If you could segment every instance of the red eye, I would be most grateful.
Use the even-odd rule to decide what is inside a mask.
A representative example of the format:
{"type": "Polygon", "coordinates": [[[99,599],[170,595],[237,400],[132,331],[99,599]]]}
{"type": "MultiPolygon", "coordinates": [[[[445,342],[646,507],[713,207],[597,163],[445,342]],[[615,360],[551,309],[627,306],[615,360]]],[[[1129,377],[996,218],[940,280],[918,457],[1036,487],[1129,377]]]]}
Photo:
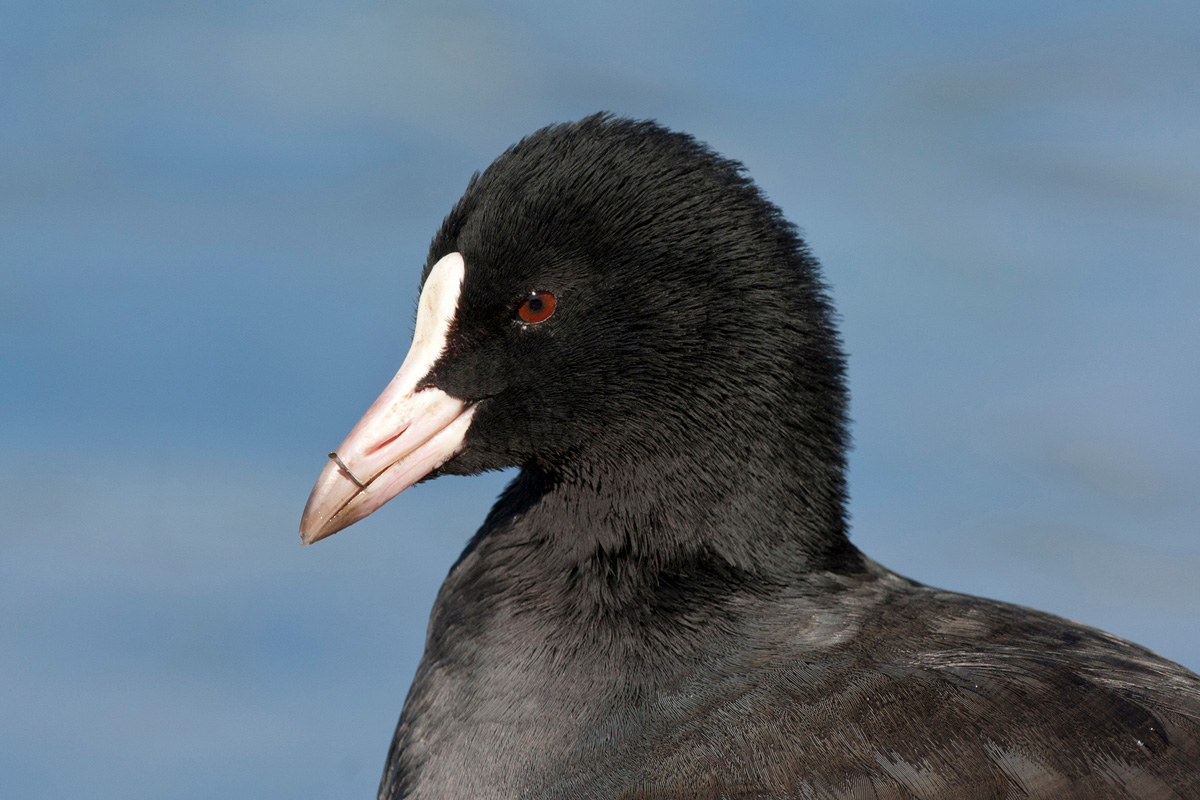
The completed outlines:
{"type": "Polygon", "coordinates": [[[545,321],[553,314],[556,302],[553,294],[545,291],[538,291],[530,294],[522,303],[517,310],[517,314],[521,321],[528,323],[539,323],[545,321]]]}

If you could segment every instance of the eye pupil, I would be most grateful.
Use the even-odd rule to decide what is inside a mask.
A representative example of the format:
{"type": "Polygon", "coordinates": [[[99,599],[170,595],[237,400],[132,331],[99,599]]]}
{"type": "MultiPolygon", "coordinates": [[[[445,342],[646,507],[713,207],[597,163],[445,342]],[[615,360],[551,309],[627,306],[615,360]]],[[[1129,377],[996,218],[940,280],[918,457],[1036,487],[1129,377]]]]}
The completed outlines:
{"type": "Polygon", "coordinates": [[[537,291],[528,295],[517,310],[517,317],[523,322],[533,324],[543,322],[553,314],[555,307],[555,298],[552,293],[544,291],[537,291]]]}

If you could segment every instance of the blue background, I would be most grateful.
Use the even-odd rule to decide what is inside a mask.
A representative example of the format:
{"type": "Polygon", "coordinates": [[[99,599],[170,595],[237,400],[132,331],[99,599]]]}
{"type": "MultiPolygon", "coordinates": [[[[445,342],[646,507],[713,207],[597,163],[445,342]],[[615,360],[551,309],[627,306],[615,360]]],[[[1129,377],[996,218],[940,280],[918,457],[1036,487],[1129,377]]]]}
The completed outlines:
{"type": "Polygon", "coordinates": [[[300,548],[296,527],[307,493],[325,459],[396,369],[407,347],[419,271],[430,237],[474,170],[539,126],[607,109],[683,128],[745,164],[821,257],[845,323],[857,444],[851,460],[855,542],[886,565],[925,582],[1052,610],[1136,640],[1196,670],[1200,659],[1200,4],[1181,2],[977,3],[612,2],[604,4],[470,3],[0,2],[0,653],[0,795],[13,798],[371,797],[419,650],[435,589],[507,476],[440,480],[409,491],[370,519],[313,548],[300,548]]]}

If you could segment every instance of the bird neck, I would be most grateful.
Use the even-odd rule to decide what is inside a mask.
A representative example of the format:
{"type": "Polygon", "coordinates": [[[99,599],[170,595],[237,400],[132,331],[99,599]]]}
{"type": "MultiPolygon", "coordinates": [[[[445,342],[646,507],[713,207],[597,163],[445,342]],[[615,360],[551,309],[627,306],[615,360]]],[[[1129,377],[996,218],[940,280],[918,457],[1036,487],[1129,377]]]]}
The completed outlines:
{"type": "Polygon", "coordinates": [[[564,595],[567,607],[593,614],[659,607],[666,597],[711,598],[715,592],[765,591],[775,587],[800,587],[817,574],[860,572],[864,561],[846,536],[839,505],[813,501],[815,488],[787,471],[768,469],[769,461],[754,461],[762,467],[748,469],[737,453],[730,454],[730,461],[743,464],[739,470],[717,458],[698,468],[682,448],[652,463],[601,465],[550,472],[525,468],[506,490],[462,558],[497,577],[485,582],[501,593],[535,586],[531,601],[544,605],[547,592],[564,595]]]}

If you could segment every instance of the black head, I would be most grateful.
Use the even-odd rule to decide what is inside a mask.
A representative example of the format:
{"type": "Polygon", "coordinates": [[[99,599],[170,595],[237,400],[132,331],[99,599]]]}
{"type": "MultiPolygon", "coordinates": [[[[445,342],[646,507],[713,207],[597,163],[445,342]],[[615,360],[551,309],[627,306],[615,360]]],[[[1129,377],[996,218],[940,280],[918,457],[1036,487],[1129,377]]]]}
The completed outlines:
{"type": "MultiPolygon", "coordinates": [[[[656,538],[723,552],[733,562],[770,560],[790,547],[801,563],[847,551],[844,517],[846,428],[843,359],[818,269],[796,232],[741,169],[688,136],[648,123],[597,115],[573,124],[548,127],[519,142],[474,178],[432,242],[413,347],[396,377],[339,448],[313,491],[301,525],[305,542],[315,541],[367,515],[421,476],[522,466],[524,476],[507,495],[528,500],[558,486],[574,505],[617,521],[589,527],[625,543],[656,538]]],[[[563,512],[549,517],[577,532],[588,525],[564,520],[563,512]]]]}
{"type": "Polygon", "coordinates": [[[846,390],[838,338],[815,263],[794,228],[751,182],[738,163],[722,158],[689,136],[648,123],[597,115],[573,124],[549,126],[513,146],[473,180],[432,243],[426,272],[447,253],[460,252],[467,264],[458,308],[445,351],[423,383],[478,405],[462,451],[440,470],[459,474],[518,465],[569,480],[655,475],[675,483],[684,495],[710,494],[728,501],[746,481],[791,494],[808,522],[839,536],[843,531],[846,390]],[[518,309],[532,292],[549,292],[555,300],[554,313],[538,324],[523,321],[518,309]]]}

